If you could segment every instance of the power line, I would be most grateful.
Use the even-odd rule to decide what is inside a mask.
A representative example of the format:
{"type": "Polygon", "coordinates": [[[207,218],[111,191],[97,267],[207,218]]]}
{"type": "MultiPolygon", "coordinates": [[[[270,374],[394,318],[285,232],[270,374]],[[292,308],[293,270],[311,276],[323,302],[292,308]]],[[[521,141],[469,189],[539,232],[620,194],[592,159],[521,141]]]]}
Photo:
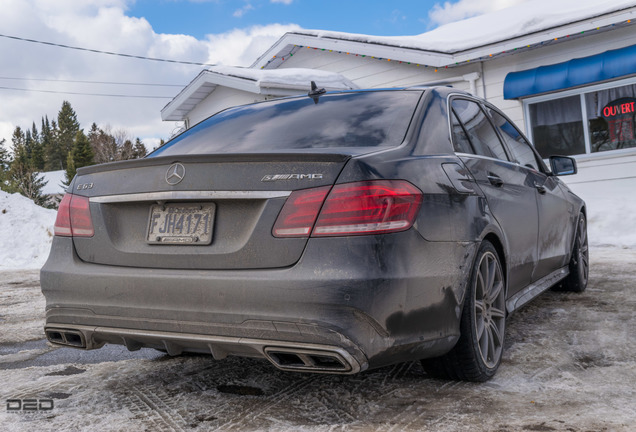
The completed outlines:
{"type": "Polygon", "coordinates": [[[162,96],[140,95],[111,94],[97,93],[91,93],[73,92],[61,91],[45,90],[29,89],[9,87],[0,86],[0,90],[9,90],[31,92],[49,93],[58,94],[80,95],[89,96],[115,97],[122,98],[136,98],[159,99],[172,99],[172,96],[162,96]]]}
{"type": "Polygon", "coordinates": [[[58,47],[89,52],[132,58],[155,61],[200,66],[214,66],[214,64],[184,61],[149,57],[128,54],[92,49],[61,44],[31,39],[8,35],[0,34],[0,37],[22,41],[26,42],[35,43],[58,47]]]}
{"type": "Polygon", "coordinates": [[[120,85],[139,86],[145,86],[168,87],[177,87],[182,88],[186,85],[174,84],[135,83],[127,82],[96,81],[78,80],[50,79],[38,78],[30,78],[8,77],[0,77],[0,80],[13,80],[30,81],[53,82],[73,83],[94,84],[120,85]]]}

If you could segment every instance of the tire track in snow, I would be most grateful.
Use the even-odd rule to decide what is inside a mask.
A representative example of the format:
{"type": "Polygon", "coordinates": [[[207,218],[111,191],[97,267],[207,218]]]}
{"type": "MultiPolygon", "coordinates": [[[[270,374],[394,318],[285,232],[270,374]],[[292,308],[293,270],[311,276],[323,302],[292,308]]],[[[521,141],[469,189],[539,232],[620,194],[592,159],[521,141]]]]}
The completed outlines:
{"type": "Polygon", "coordinates": [[[134,409],[130,411],[146,415],[150,414],[149,419],[155,424],[153,430],[170,431],[185,431],[184,427],[188,424],[177,410],[172,405],[172,403],[167,403],[171,398],[163,390],[155,391],[152,389],[144,389],[145,391],[139,389],[131,386],[125,386],[126,390],[126,398],[134,409]]]}
{"type": "Polygon", "coordinates": [[[244,429],[254,425],[254,421],[262,415],[266,413],[272,408],[291,398],[302,390],[309,386],[318,379],[318,376],[308,376],[286,388],[277,393],[266,402],[255,408],[250,407],[246,407],[231,419],[222,424],[217,426],[215,430],[224,431],[233,428],[240,430],[244,429]]]}

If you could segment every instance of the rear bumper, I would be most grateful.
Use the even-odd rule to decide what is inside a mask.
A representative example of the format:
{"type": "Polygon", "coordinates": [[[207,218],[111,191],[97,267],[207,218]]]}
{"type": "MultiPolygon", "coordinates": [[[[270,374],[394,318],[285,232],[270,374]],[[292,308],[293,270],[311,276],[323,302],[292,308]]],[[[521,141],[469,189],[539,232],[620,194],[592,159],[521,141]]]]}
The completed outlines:
{"type": "Polygon", "coordinates": [[[282,369],[351,373],[394,362],[440,355],[452,348],[459,335],[459,320],[467,276],[475,251],[474,243],[426,242],[414,229],[393,235],[321,239],[310,239],[299,263],[289,268],[261,270],[179,270],[105,266],[83,262],[76,256],[71,239],[56,237],[48,260],[41,272],[41,286],[46,299],[46,331],[50,341],[63,345],[91,349],[110,343],[122,344],[133,350],[144,346],[162,349],[173,355],[183,351],[210,352],[216,359],[231,355],[265,357],[282,369]]]}

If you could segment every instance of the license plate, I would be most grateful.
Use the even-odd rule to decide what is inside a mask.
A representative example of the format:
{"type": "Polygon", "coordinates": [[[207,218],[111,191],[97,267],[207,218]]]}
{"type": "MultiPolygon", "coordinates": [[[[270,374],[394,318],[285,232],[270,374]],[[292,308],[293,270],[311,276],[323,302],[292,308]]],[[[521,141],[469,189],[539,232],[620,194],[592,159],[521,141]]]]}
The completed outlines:
{"type": "Polygon", "coordinates": [[[212,230],[215,212],[215,203],[205,204],[172,204],[158,205],[151,205],[147,235],[147,242],[151,244],[208,245],[212,241],[212,230]]]}

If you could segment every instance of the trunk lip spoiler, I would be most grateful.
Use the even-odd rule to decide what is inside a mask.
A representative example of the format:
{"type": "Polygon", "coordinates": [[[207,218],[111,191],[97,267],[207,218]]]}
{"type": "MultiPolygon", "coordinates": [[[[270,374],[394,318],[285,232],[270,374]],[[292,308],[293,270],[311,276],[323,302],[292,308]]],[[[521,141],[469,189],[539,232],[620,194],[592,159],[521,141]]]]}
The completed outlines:
{"type": "Polygon", "coordinates": [[[191,164],[200,163],[243,163],[266,162],[296,162],[327,163],[331,162],[340,163],[346,162],[354,156],[373,153],[369,151],[358,154],[350,152],[342,153],[329,153],[318,151],[322,149],[315,149],[316,151],[309,152],[279,153],[234,153],[171,155],[165,156],[150,157],[105,163],[78,168],[77,172],[78,176],[122,169],[129,169],[144,166],[168,166],[176,162],[191,164]]]}
{"type": "Polygon", "coordinates": [[[102,203],[147,202],[181,200],[187,201],[206,200],[239,199],[257,199],[261,200],[265,199],[284,198],[288,197],[292,191],[164,191],[162,192],[136,193],[126,194],[95,196],[89,198],[89,202],[102,203]]]}

